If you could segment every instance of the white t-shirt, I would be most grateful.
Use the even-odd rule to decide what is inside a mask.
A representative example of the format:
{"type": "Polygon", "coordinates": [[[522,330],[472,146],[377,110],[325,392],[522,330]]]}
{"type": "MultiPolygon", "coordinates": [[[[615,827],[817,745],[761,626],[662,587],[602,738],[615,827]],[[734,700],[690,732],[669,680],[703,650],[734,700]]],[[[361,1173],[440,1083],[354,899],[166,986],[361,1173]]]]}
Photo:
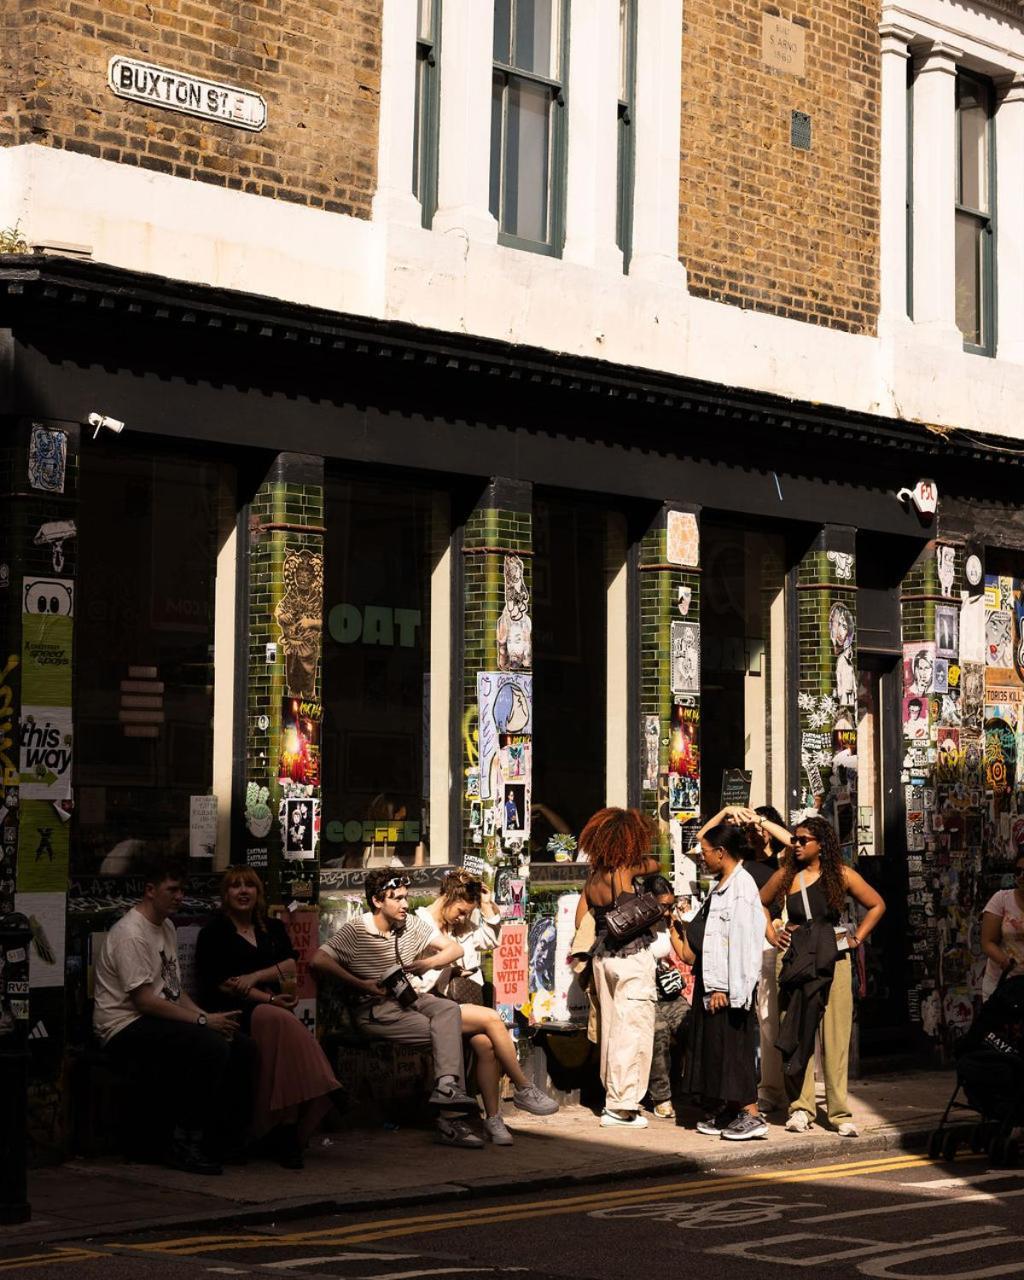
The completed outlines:
{"type": "MultiPolygon", "coordinates": [[[[999,917],[1001,924],[999,946],[1014,959],[1018,967],[1024,966],[1024,911],[1017,902],[1014,888],[996,891],[984,908],[984,912],[999,917]]],[[[982,995],[985,1000],[993,993],[1002,973],[1000,967],[990,958],[984,972],[982,984],[982,995]]]]}
{"type": "MultiPolygon", "coordinates": [[[[499,943],[502,918],[498,911],[489,919],[484,918],[479,908],[475,908],[469,919],[469,926],[465,932],[455,935],[439,932],[438,936],[445,945],[454,940],[462,946],[463,954],[457,965],[459,971],[478,985],[483,986],[483,976],[480,970],[483,952],[492,951],[499,943]]],[[[428,993],[436,990],[445,991],[451,979],[455,966],[449,965],[442,968],[427,970],[424,974],[410,975],[410,981],[419,992],[428,993]]],[[[416,916],[436,930],[437,926],[429,908],[424,906],[417,909],[416,916]]]]}
{"type": "Polygon", "coordinates": [[[104,1043],[140,1017],[130,998],[130,993],[147,984],[152,985],[155,994],[167,1000],[177,1001],[181,993],[175,926],[168,920],[159,925],[152,924],[137,908],[131,908],[110,930],[95,963],[94,1008],[93,1021],[94,1029],[104,1043]]]}

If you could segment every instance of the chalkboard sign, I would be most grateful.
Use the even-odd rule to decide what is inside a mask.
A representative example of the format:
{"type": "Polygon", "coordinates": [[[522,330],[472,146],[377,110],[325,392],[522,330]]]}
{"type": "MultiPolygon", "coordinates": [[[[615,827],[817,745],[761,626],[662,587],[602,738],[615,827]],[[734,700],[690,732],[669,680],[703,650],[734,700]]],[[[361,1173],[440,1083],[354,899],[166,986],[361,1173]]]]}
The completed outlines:
{"type": "Polygon", "coordinates": [[[752,773],[741,769],[725,769],[722,776],[721,808],[732,805],[748,807],[750,800],[752,773]]]}

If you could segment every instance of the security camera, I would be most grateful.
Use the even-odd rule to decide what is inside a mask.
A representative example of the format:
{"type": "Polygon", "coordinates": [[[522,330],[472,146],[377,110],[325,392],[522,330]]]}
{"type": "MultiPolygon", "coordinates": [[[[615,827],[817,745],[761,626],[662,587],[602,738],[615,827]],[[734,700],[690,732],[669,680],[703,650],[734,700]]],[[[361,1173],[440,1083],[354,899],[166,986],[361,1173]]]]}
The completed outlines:
{"type": "Polygon", "coordinates": [[[96,439],[102,429],[106,429],[119,434],[124,430],[125,423],[112,417],[95,412],[88,414],[87,423],[95,428],[93,439],[96,439]]]}

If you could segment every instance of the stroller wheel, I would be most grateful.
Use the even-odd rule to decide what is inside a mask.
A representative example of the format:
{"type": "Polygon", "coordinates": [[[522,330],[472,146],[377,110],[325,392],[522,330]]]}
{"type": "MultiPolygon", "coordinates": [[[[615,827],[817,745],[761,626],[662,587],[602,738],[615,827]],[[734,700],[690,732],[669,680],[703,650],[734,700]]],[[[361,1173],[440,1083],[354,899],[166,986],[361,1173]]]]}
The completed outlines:
{"type": "Polygon", "coordinates": [[[935,1160],[939,1158],[942,1148],[945,1135],[942,1129],[936,1129],[930,1136],[928,1144],[928,1158],[935,1160]]]}
{"type": "Polygon", "coordinates": [[[950,1129],[944,1134],[941,1149],[941,1154],[944,1161],[954,1161],[959,1144],[959,1133],[954,1129],[950,1129]]]}

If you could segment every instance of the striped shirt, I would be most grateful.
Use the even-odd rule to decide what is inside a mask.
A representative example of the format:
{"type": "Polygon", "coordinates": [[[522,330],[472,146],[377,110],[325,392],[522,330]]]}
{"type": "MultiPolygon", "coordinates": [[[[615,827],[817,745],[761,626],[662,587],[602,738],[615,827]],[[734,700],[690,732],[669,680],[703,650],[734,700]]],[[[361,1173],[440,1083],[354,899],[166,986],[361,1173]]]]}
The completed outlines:
{"type": "Polygon", "coordinates": [[[358,978],[377,981],[396,967],[396,937],[398,944],[398,955],[403,966],[409,965],[421,955],[430,943],[442,947],[447,941],[435,926],[414,915],[409,916],[401,933],[381,933],[374,923],[372,913],[367,912],[356,919],[347,921],[322,947],[342,966],[358,978]]]}

